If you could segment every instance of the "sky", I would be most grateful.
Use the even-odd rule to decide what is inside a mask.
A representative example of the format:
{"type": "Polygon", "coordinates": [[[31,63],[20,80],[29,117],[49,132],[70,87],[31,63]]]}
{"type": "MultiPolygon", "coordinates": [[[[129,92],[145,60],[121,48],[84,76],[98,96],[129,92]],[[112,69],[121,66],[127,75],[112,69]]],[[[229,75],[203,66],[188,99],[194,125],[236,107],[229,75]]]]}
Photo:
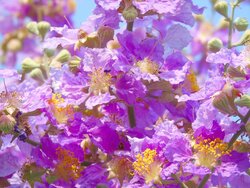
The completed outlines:
{"type": "MultiPolygon", "coordinates": [[[[84,20],[91,14],[91,12],[94,8],[95,7],[94,0],[76,0],[77,5],[77,9],[76,12],[73,17],[74,22],[76,27],[79,27],[84,20]]],[[[218,23],[222,16],[221,16],[218,14],[217,14],[213,17],[212,18],[211,9],[210,0],[193,0],[194,4],[199,6],[202,7],[207,7],[204,12],[204,14],[208,20],[213,18],[213,22],[216,23],[218,23]]],[[[240,16],[248,19],[250,23],[250,3],[248,3],[248,6],[245,2],[244,5],[243,5],[236,10],[236,17],[240,16]]],[[[232,0],[227,0],[230,1],[232,0]]]]}

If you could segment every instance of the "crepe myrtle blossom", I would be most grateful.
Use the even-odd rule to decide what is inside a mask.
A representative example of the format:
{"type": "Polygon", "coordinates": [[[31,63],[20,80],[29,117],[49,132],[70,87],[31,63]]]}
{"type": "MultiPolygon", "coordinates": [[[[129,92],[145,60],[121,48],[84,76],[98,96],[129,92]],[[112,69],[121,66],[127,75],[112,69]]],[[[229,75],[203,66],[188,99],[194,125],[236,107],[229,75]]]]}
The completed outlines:
{"type": "MultiPolygon", "coordinates": [[[[14,65],[16,61],[22,61],[22,65],[15,70],[9,69],[0,69],[0,187],[115,187],[165,187],[169,188],[190,187],[248,187],[249,183],[249,103],[250,74],[249,65],[249,31],[245,32],[243,39],[237,43],[231,42],[239,23],[234,23],[235,19],[228,16],[226,20],[229,26],[217,29],[210,28],[201,18],[195,31],[196,37],[190,34],[191,27],[199,17],[192,15],[202,13],[202,9],[196,7],[191,0],[119,0],[95,0],[96,5],[90,17],[78,28],[73,26],[70,17],[75,8],[74,1],[41,1],[29,0],[23,1],[11,0],[3,3],[0,32],[4,34],[3,39],[1,56],[9,65],[14,65]],[[208,52],[205,45],[210,38],[222,35],[223,47],[216,52],[208,52]],[[206,71],[198,70],[197,60],[207,64],[206,71]],[[244,49],[235,47],[244,43],[244,49]],[[201,61],[196,54],[202,54],[201,61]],[[28,17],[31,21],[25,26],[28,17]]],[[[236,9],[243,1],[236,1],[231,7],[219,0],[216,10],[236,9]]]]}

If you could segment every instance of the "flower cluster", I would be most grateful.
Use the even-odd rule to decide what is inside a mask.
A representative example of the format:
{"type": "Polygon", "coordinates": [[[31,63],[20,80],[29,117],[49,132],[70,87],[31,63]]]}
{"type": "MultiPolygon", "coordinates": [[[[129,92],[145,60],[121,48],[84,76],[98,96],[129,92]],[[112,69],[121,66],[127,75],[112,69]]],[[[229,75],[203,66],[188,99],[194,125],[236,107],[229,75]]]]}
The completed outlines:
{"type": "Polygon", "coordinates": [[[91,16],[78,28],[73,27],[71,16],[75,8],[75,2],[71,0],[60,1],[56,0],[47,1],[39,0],[12,0],[3,2],[1,9],[4,13],[0,19],[2,26],[0,31],[3,35],[0,54],[7,68],[0,70],[1,85],[0,104],[0,187],[82,187],[86,188],[99,187],[200,187],[249,187],[250,181],[249,138],[250,132],[250,32],[247,19],[234,17],[235,8],[244,4],[244,0],[237,0],[229,4],[224,0],[212,1],[215,11],[223,16],[224,20],[217,29],[202,17],[203,9],[193,4],[192,0],[95,0],[96,6],[91,16]],[[227,15],[230,7],[233,15],[227,15]]]}

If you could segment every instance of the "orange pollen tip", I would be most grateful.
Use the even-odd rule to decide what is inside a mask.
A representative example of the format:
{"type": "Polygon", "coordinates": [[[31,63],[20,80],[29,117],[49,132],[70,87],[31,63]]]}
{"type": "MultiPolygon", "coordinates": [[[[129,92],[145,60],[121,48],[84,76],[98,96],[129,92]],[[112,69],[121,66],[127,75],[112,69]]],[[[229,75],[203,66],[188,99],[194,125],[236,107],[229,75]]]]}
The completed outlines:
{"type": "Polygon", "coordinates": [[[60,147],[58,149],[57,147],[56,153],[58,157],[58,163],[56,166],[55,170],[58,176],[67,181],[71,180],[75,180],[79,178],[81,174],[80,174],[82,169],[81,166],[81,165],[78,159],[74,157],[74,153],[71,153],[73,152],[67,150],[60,147]]]}

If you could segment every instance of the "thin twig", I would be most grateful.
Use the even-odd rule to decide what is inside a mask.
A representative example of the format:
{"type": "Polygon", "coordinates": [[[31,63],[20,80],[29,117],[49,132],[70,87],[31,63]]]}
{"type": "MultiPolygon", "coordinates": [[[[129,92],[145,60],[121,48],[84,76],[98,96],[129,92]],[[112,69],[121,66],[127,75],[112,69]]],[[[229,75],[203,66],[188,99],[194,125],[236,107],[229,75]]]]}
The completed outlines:
{"type": "Polygon", "coordinates": [[[182,188],[188,188],[188,186],[184,184],[176,174],[171,174],[172,178],[173,178],[178,182],[181,187],[182,188]]]}

